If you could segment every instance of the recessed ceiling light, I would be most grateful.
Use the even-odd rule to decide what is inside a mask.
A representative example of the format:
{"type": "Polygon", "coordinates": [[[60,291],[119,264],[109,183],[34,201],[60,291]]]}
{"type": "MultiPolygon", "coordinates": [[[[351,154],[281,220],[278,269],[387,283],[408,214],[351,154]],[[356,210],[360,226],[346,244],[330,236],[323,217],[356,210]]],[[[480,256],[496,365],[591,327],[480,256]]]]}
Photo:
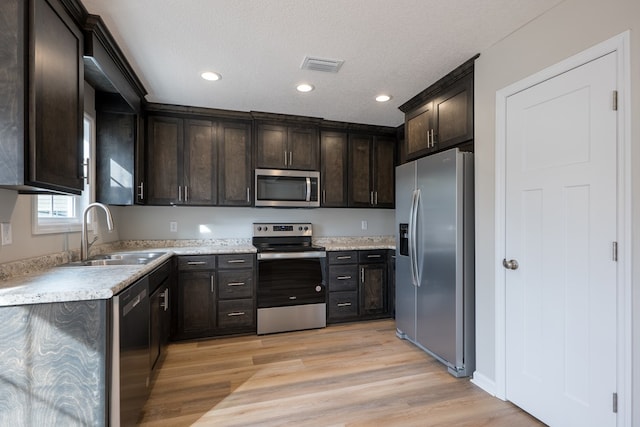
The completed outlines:
{"type": "Polygon", "coordinates": [[[300,84],[295,88],[300,92],[310,92],[310,91],[314,90],[314,86],[309,84],[303,83],[304,84],[300,84]]]}
{"type": "Polygon", "coordinates": [[[217,73],[213,72],[203,72],[201,75],[202,78],[209,81],[216,81],[221,79],[221,75],[217,73]]]}
{"type": "Polygon", "coordinates": [[[391,98],[391,96],[383,94],[376,96],[375,100],[378,102],[386,102],[390,100],[391,98]]]}

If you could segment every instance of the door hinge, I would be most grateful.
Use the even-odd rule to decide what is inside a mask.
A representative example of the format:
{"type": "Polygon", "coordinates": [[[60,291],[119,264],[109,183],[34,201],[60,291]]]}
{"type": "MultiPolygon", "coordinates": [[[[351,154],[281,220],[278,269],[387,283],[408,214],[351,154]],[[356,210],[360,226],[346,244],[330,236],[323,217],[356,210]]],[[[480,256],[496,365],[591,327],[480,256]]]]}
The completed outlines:
{"type": "Polygon", "coordinates": [[[617,242],[613,242],[612,245],[612,257],[613,261],[617,262],[618,260],[618,244],[617,242]]]}
{"type": "Polygon", "coordinates": [[[613,111],[617,111],[618,109],[618,91],[616,90],[614,90],[612,94],[612,107],[613,111]]]}
{"type": "Polygon", "coordinates": [[[617,393],[613,393],[612,400],[612,405],[613,413],[617,413],[618,411],[618,397],[617,393]]]}

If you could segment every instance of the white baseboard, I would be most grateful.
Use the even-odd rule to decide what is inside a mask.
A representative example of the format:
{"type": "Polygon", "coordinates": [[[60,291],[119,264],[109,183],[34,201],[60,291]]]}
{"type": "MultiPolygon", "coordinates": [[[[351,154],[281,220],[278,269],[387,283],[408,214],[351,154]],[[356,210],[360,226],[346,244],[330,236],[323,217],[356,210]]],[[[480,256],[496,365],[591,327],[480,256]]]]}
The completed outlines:
{"type": "Polygon", "coordinates": [[[496,396],[496,385],[494,381],[481,373],[477,371],[475,371],[471,380],[471,382],[486,392],[493,396],[496,396]]]}

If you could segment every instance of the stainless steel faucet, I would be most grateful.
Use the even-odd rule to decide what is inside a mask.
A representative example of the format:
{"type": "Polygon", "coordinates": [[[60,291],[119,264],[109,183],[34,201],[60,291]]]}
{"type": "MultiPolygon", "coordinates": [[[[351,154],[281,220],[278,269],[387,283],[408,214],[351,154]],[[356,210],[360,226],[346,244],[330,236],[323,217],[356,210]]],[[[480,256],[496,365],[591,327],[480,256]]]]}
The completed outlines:
{"type": "Polygon", "coordinates": [[[97,240],[97,235],[90,244],[88,241],[87,222],[87,215],[89,210],[94,207],[99,207],[103,209],[106,215],[108,231],[112,231],[114,227],[112,215],[108,207],[104,204],[95,202],[90,204],[84,209],[83,216],[82,231],[81,252],[80,257],[83,261],[87,259],[89,254],[89,250],[92,244],[97,240]]]}

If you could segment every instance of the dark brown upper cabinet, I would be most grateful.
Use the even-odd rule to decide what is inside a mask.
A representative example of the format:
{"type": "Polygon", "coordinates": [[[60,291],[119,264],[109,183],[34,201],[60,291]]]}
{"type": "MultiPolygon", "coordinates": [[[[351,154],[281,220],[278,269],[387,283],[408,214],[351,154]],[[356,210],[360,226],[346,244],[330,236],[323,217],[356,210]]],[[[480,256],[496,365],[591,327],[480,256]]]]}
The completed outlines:
{"type": "Polygon", "coordinates": [[[217,150],[215,134],[215,125],[212,121],[160,116],[148,116],[147,153],[148,203],[160,205],[215,205],[217,201],[217,150]]]}
{"type": "Polygon", "coordinates": [[[473,140],[473,65],[477,55],[469,60],[440,80],[398,108],[405,112],[405,137],[403,154],[403,160],[412,160],[439,151],[463,144],[468,143],[473,140]]]}
{"type": "Polygon", "coordinates": [[[395,163],[396,141],[392,137],[351,134],[349,138],[349,155],[348,180],[349,207],[360,207],[393,208],[395,203],[395,163]]]}
{"type": "Polygon", "coordinates": [[[101,18],[96,15],[88,15],[84,23],[85,42],[84,47],[84,67],[85,79],[96,91],[96,199],[101,202],[114,205],[127,205],[145,203],[144,162],[144,124],[141,112],[142,102],[147,92],[118,46],[101,18]]]}
{"type": "MultiPolygon", "coordinates": [[[[147,116],[147,203],[155,205],[244,206],[251,206],[253,189],[252,180],[252,126],[250,121],[242,120],[228,120],[224,117],[218,117],[211,115],[219,110],[153,104],[149,109],[154,112],[147,116]]],[[[240,113],[229,112],[227,116],[241,118],[246,117],[240,113]]]]}
{"type": "Polygon", "coordinates": [[[256,150],[256,168],[288,169],[305,170],[319,170],[319,139],[317,126],[298,124],[293,125],[264,123],[258,122],[257,127],[256,150]]]}
{"type": "Polygon", "coordinates": [[[81,150],[83,135],[83,95],[84,75],[82,58],[83,50],[83,34],[80,27],[82,7],[77,2],[68,0],[3,0],[0,4],[0,15],[3,19],[0,28],[0,55],[3,71],[0,80],[0,174],[0,186],[16,189],[22,192],[57,192],[69,194],[80,194],[83,187],[81,150]]]}
{"type": "Polygon", "coordinates": [[[218,153],[219,167],[218,186],[219,190],[218,197],[218,206],[252,206],[253,183],[252,179],[253,175],[252,166],[252,127],[250,123],[242,122],[218,122],[218,153]]]}
{"type": "Polygon", "coordinates": [[[348,207],[348,134],[345,132],[322,131],[320,143],[321,149],[321,177],[320,181],[321,185],[321,207],[348,207]]]}

